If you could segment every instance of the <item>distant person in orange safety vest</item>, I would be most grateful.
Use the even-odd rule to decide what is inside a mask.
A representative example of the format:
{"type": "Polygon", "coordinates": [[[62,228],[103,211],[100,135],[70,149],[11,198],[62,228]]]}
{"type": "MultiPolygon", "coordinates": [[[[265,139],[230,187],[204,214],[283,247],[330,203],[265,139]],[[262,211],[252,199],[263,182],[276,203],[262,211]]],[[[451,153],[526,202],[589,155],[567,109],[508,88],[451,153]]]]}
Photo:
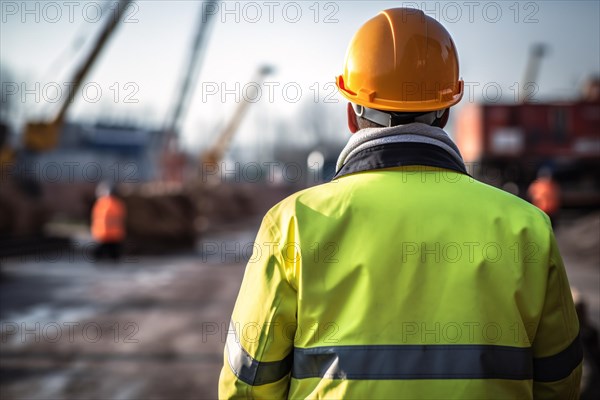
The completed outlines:
{"type": "Polygon", "coordinates": [[[115,196],[112,188],[105,183],[98,185],[97,194],[97,199],[92,210],[92,217],[91,232],[93,237],[98,243],[94,253],[95,259],[99,260],[107,256],[116,262],[121,258],[122,244],[125,238],[125,221],[126,211],[125,206],[122,201],[115,196]]]}
{"type": "Polygon", "coordinates": [[[530,184],[528,191],[528,195],[531,203],[546,213],[550,218],[553,225],[555,225],[557,215],[561,205],[560,202],[560,186],[553,180],[552,171],[548,168],[544,167],[539,170],[537,179],[530,184]]]}

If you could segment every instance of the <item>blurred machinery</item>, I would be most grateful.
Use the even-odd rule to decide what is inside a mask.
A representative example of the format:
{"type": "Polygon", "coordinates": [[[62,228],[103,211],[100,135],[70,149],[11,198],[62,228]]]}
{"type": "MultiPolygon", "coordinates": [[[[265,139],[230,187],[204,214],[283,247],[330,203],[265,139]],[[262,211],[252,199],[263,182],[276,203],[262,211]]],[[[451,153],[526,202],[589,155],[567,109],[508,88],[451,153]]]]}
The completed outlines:
{"type": "MultiPolygon", "coordinates": [[[[223,157],[231,142],[251,102],[244,98],[244,100],[240,102],[237,109],[227,125],[217,138],[214,144],[200,156],[200,168],[213,167],[219,168],[218,164],[222,161],[223,157]]],[[[261,85],[265,76],[272,73],[273,71],[272,67],[266,65],[259,68],[254,78],[251,82],[257,86],[261,85]]]]}
{"type": "MultiPolygon", "coordinates": [[[[214,169],[212,175],[217,176],[218,167],[251,103],[244,97],[221,133],[217,135],[214,144],[199,156],[199,160],[191,160],[180,148],[178,139],[181,125],[190,102],[201,65],[201,57],[208,38],[211,13],[205,15],[202,11],[211,6],[215,6],[216,1],[210,1],[201,11],[197,29],[180,85],[177,89],[172,111],[168,115],[161,137],[161,152],[156,162],[159,166],[159,179],[151,183],[121,184],[116,182],[127,208],[127,242],[130,251],[139,252],[152,251],[157,252],[193,246],[199,233],[215,220],[220,221],[247,215],[254,196],[241,190],[219,185],[220,180],[212,180],[209,184],[201,178],[202,168],[187,166],[192,165],[208,166],[214,169]]],[[[131,0],[120,0],[117,13],[107,20],[95,41],[89,54],[74,74],[72,89],[55,116],[48,122],[32,122],[27,124],[23,137],[23,153],[34,154],[50,151],[58,145],[67,112],[84,80],[111,36],[115,32],[116,26],[131,0]]],[[[43,225],[54,212],[44,202],[41,194],[42,186],[34,180],[26,185],[21,182],[17,185],[4,185],[0,193],[0,202],[4,211],[0,217],[0,234],[7,236],[23,236],[41,232],[43,225]],[[18,190],[19,185],[29,187],[22,196],[23,190],[18,190]],[[13,186],[17,189],[9,190],[13,186]]],[[[265,76],[271,72],[271,67],[262,66],[251,81],[259,89],[265,76]]],[[[77,188],[73,185],[69,190],[77,193],[91,203],[90,188],[77,188]]],[[[14,151],[3,144],[2,161],[12,162],[14,151]]],[[[15,162],[19,163],[20,156],[17,152],[15,162]]],[[[2,143],[7,142],[2,134],[2,143]]]]}
{"type": "Polygon", "coordinates": [[[114,32],[117,25],[132,0],[121,0],[117,8],[113,17],[108,17],[102,30],[92,46],[92,50],[69,82],[73,82],[72,88],[69,91],[58,112],[52,120],[40,122],[29,122],[24,133],[24,144],[27,149],[33,151],[47,151],[55,148],[58,143],[60,132],[64,122],[66,114],[92,66],[93,66],[108,40],[114,32]]]}
{"type": "Polygon", "coordinates": [[[29,242],[40,243],[46,239],[42,233],[43,224],[48,220],[50,212],[44,204],[43,199],[42,187],[36,177],[31,177],[12,172],[19,169],[19,164],[23,163],[27,153],[37,153],[51,150],[57,146],[66,116],[75,96],[108,40],[115,31],[117,25],[132,0],[120,0],[114,14],[106,19],[105,23],[93,44],[90,53],[76,70],[69,82],[73,82],[71,89],[54,117],[49,121],[37,121],[28,123],[22,136],[23,144],[21,148],[14,149],[9,142],[5,131],[0,141],[0,162],[2,162],[2,184],[0,188],[0,235],[14,242],[8,247],[13,247],[22,242],[29,242]]]}
{"type": "Polygon", "coordinates": [[[600,204],[600,82],[598,76],[587,82],[580,97],[576,100],[551,102],[531,101],[540,62],[547,49],[537,44],[532,50],[525,77],[520,104],[468,104],[457,115],[456,140],[467,163],[471,163],[472,174],[479,179],[498,187],[507,185],[516,186],[520,195],[524,196],[528,185],[535,179],[538,170],[543,167],[552,169],[554,177],[561,187],[563,206],[578,208],[599,208],[600,204]]]}
{"type": "MultiPolygon", "coordinates": [[[[253,210],[252,192],[242,190],[241,186],[234,189],[226,185],[221,185],[222,181],[218,172],[220,164],[251,102],[244,98],[239,104],[226,126],[217,136],[215,142],[199,156],[199,168],[194,170],[187,178],[183,179],[184,171],[177,169],[186,163],[175,163],[163,164],[163,168],[170,169],[162,176],[170,179],[139,185],[122,186],[124,190],[123,197],[128,211],[127,225],[129,252],[165,251],[180,248],[188,248],[194,245],[199,234],[215,222],[221,222],[249,215],[253,210]]],[[[186,156],[173,148],[173,134],[167,133],[167,160],[172,161],[186,156]]],[[[253,83],[260,85],[264,77],[271,72],[271,67],[263,66],[258,70],[253,83]]]]}
{"type": "MultiPolygon", "coordinates": [[[[188,248],[194,245],[196,238],[195,221],[197,217],[197,203],[190,195],[184,184],[186,167],[188,163],[186,155],[179,149],[179,133],[182,121],[190,101],[195,81],[200,69],[202,51],[207,40],[208,30],[211,14],[204,15],[201,11],[198,26],[181,83],[176,93],[176,100],[164,126],[162,148],[158,162],[160,166],[160,180],[151,183],[131,185],[121,185],[121,193],[127,209],[127,252],[162,252],[179,248],[188,248]]],[[[209,7],[217,1],[210,1],[209,7]]]]}
{"type": "MultiPolygon", "coordinates": [[[[157,181],[139,185],[122,185],[122,192],[127,211],[128,252],[162,252],[182,248],[189,248],[194,245],[199,234],[216,222],[222,222],[247,215],[253,210],[252,194],[246,192],[240,187],[234,189],[224,185],[219,185],[221,179],[204,180],[209,174],[203,174],[202,168],[211,168],[211,177],[218,177],[218,168],[251,102],[244,97],[226,125],[213,144],[199,156],[200,168],[192,168],[191,173],[186,173],[187,164],[195,164],[194,160],[189,160],[185,153],[180,150],[178,140],[182,122],[189,104],[201,65],[201,57],[208,38],[208,29],[212,14],[205,15],[201,12],[197,29],[181,84],[176,93],[176,100],[165,124],[163,149],[159,162],[161,169],[161,178],[157,181]]],[[[264,66],[259,68],[252,81],[253,85],[260,86],[265,76],[273,71],[270,67],[264,66]]],[[[217,1],[211,1],[208,7],[217,1]]]]}
{"type": "Polygon", "coordinates": [[[184,178],[184,170],[187,161],[184,154],[179,150],[179,135],[181,128],[182,121],[184,120],[202,64],[204,49],[209,36],[209,28],[213,14],[211,13],[205,14],[203,10],[215,8],[217,1],[211,0],[202,6],[198,20],[197,29],[187,61],[187,66],[183,73],[183,77],[175,94],[176,99],[164,125],[164,129],[165,141],[160,162],[162,175],[160,180],[182,182],[184,178]]]}

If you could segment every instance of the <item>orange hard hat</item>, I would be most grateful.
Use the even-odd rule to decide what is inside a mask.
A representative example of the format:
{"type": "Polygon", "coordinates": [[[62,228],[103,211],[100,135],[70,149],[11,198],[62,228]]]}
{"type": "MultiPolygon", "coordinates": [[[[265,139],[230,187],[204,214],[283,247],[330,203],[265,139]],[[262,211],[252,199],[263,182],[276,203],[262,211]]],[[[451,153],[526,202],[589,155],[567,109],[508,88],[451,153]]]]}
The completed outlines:
{"type": "Polygon", "coordinates": [[[464,82],[459,79],[459,67],[457,51],[451,36],[439,22],[416,9],[408,8],[395,8],[382,11],[375,17],[366,22],[355,34],[347,50],[343,75],[337,76],[336,83],[342,95],[351,102],[366,107],[385,111],[414,112],[433,111],[447,108],[459,102],[463,96],[464,82]]]}

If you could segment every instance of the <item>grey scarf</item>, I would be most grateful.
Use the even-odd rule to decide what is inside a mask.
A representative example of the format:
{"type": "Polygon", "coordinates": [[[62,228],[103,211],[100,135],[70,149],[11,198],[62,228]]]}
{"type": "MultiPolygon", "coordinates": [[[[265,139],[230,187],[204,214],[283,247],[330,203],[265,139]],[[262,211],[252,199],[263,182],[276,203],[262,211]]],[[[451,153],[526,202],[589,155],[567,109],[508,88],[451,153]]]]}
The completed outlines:
{"type": "Polygon", "coordinates": [[[449,137],[443,129],[417,122],[393,127],[369,128],[363,129],[352,135],[347,144],[341,152],[336,165],[336,172],[340,171],[342,167],[352,156],[365,149],[384,144],[406,142],[431,144],[441,148],[447,152],[460,164],[464,166],[464,162],[458,148],[449,137]]]}

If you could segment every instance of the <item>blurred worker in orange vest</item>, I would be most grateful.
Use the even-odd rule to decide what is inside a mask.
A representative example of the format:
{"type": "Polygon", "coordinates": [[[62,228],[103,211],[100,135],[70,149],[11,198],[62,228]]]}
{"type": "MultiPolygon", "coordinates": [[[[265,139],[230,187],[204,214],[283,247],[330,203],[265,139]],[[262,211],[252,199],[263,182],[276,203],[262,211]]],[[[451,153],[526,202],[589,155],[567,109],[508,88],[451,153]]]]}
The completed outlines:
{"type": "Polygon", "coordinates": [[[553,225],[555,225],[557,215],[560,208],[560,186],[552,179],[552,172],[549,168],[545,167],[539,170],[537,179],[530,184],[528,191],[528,195],[531,201],[531,203],[546,213],[550,218],[553,225]]]}
{"type": "Polygon", "coordinates": [[[126,211],[123,202],[115,196],[113,191],[109,185],[103,183],[98,186],[97,193],[97,198],[92,211],[92,218],[91,231],[93,238],[99,243],[95,250],[95,259],[98,260],[107,255],[115,262],[120,260],[122,244],[125,238],[125,221],[126,211]]]}

